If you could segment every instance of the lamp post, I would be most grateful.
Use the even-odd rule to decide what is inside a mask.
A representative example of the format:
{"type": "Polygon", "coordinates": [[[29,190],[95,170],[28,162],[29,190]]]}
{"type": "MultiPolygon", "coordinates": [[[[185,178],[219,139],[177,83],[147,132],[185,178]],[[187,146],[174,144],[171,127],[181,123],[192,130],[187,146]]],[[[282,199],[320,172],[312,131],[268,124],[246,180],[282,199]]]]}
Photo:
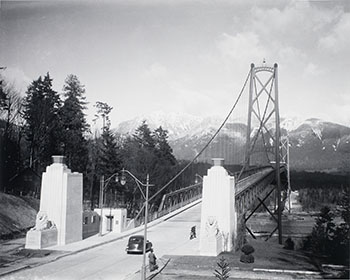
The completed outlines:
{"type": "Polygon", "coordinates": [[[118,173],[113,173],[108,179],[104,180],[104,175],[101,176],[100,181],[100,193],[99,197],[100,213],[100,219],[101,219],[99,227],[99,236],[102,236],[102,229],[103,213],[103,209],[104,193],[111,179],[115,176],[116,176],[116,182],[118,178],[118,176],[117,178],[118,173]]]}
{"type": "MultiPolygon", "coordinates": [[[[143,261],[141,269],[141,279],[144,280],[146,279],[146,253],[147,233],[148,213],[148,204],[149,190],[149,186],[153,186],[155,185],[149,184],[149,174],[147,174],[146,183],[146,184],[143,183],[130,172],[130,171],[123,169],[122,174],[126,173],[130,175],[135,181],[142,195],[145,200],[144,204],[145,210],[144,234],[143,251],[143,261]],[[146,193],[142,190],[141,186],[146,187],[146,193]]],[[[126,180],[124,175],[123,174],[120,181],[122,185],[125,185],[126,181],[126,180]]]]}
{"type": "MultiPolygon", "coordinates": [[[[146,279],[146,251],[147,235],[148,213],[149,186],[155,186],[149,183],[149,174],[147,174],[146,184],[143,183],[135,176],[129,171],[123,168],[122,173],[120,180],[121,185],[126,185],[126,179],[123,173],[126,173],[132,177],[135,181],[145,201],[144,203],[145,211],[144,233],[143,252],[143,261],[141,269],[141,279],[144,280],[146,279]],[[146,193],[142,190],[141,186],[146,187],[146,193]]],[[[101,218],[99,236],[102,236],[102,230],[103,198],[104,192],[107,188],[108,184],[113,177],[116,176],[115,181],[119,182],[118,173],[114,173],[114,174],[110,176],[107,180],[104,180],[103,174],[100,179],[100,196],[101,218]]]]}

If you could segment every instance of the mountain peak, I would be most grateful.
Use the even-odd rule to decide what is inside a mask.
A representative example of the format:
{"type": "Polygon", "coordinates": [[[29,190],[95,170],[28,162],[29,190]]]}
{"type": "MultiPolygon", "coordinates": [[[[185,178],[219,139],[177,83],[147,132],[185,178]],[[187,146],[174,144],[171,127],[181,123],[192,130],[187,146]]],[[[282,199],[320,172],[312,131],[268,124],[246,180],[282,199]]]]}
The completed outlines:
{"type": "Polygon", "coordinates": [[[197,126],[202,122],[202,118],[194,116],[189,114],[179,113],[166,113],[162,111],[156,111],[149,114],[142,115],[130,120],[120,123],[117,129],[119,133],[124,134],[132,134],[145,120],[152,131],[160,126],[164,129],[168,130],[168,134],[170,139],[176,139],[192,133],[192,129],[197,126]]]}

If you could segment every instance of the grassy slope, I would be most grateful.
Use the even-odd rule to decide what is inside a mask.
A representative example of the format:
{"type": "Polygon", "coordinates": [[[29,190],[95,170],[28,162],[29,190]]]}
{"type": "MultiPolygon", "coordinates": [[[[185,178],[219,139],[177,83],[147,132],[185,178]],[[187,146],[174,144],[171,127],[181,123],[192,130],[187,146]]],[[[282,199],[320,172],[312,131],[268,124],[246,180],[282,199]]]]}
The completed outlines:
{"type": "Polygon", "coordinates": [[[34,198],[26,197],[19,197],[7,194],[0,193],[0,238],[6,239],[25,231],[29,228],[34,226],[37,212],[39,208],[39,200],[34,198]]]}

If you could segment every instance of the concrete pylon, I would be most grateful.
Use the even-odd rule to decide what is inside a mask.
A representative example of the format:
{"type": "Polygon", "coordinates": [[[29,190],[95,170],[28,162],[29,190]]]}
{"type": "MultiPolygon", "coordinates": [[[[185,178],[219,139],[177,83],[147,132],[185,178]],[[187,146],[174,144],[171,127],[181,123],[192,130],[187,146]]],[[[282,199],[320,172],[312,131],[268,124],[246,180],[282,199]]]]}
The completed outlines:
{"type": "Polygon", "coordinates": [[[236,232],[237,222],[234,203],[235,185],[234,177],[229,175],[223,166],[224,159],[218,158],[213,159],[214,164],[215,165],[208,170],[208,175],[203,177],[202,207],[201,212],[200,245],[200,255],[215,256],[224,251],[231,251],[233,248],[236,232]]]}
{"type": "Polygon", "coordinates": [[[81,173],[72,173],[68,167],[63,163],[63,156],[53,156],[53,164],[47,167],[42,177],[41,197],[40,202],[40,211],[46,212],[48,219],[55,223],[58,231],[58,237],[57,241],[58,245],[62,245],[82,240],[82,191],[83,181],[81,173]]]}
{"type": "Polygon", "coordinates": [[[53,163],[47,167],[42,177],[40,205],[40,209],[37,216],[35,227],[27,232],[26,241],[26,248],[39,249],[56,245],[63,245],[82,240],[82,215],[83,211],[82,200],[83,179],[81,173],[72,173],[68,167],[63,162],[63,156],[53,156],[53,163]]]}

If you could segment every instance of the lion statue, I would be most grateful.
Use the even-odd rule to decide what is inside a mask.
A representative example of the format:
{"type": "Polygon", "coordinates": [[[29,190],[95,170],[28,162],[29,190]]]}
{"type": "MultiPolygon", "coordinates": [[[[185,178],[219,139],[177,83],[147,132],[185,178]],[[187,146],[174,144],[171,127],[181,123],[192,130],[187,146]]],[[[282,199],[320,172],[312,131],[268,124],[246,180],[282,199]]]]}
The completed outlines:
{"type": "Polygon", "coordinates": [[[46,212],[42,211],[39,211],[36,217],[36,220],[35,227],[34,227],[30,230],[34,230],[41,231],[47,229],[51,229],[51,228],[55,227],[54,222],[53,224],[50,220],[49,222],[46,212]]]}
{"type": "Polygon", "coordinates": [[[208,237],[216,237],[219,232],[218,225],[217,221],[215,217],[209,216],[211,217],[208,217],[205,227],[206,233],[208,237]]]}

